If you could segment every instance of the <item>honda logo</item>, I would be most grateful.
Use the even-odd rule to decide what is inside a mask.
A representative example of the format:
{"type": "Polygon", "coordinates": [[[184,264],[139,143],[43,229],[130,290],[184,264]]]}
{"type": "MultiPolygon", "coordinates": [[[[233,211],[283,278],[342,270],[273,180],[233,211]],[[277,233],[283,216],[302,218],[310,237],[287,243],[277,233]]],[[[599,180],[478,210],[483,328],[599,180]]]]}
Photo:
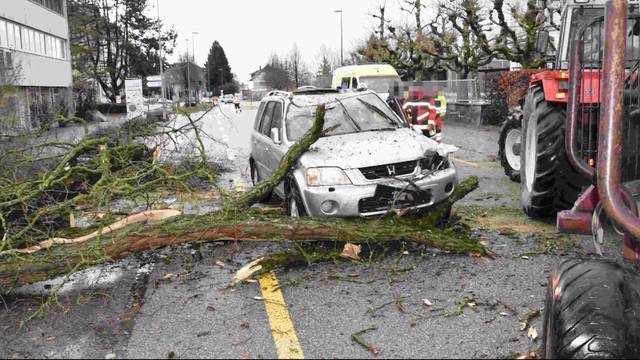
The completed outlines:
{"type": "Polygon", "coordinates": [[[387,167],[388,175],[391,176],[396,175],[396,170],[395,165],[388,165],[387,167]]]}

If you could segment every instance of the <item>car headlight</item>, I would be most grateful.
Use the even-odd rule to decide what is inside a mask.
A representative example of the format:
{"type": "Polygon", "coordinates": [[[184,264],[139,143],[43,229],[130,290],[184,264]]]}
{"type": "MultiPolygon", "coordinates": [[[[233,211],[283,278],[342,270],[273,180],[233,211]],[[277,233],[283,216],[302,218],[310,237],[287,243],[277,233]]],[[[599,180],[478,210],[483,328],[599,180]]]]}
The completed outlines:
{"type": "Polygon", "coordinates": [[[347,185],[352,183],[342,169],[335,167],[322,167],[320,168],[309,168],[307,171],[307,184],[310,186],[320,186],[343,185],[347,185]]]}

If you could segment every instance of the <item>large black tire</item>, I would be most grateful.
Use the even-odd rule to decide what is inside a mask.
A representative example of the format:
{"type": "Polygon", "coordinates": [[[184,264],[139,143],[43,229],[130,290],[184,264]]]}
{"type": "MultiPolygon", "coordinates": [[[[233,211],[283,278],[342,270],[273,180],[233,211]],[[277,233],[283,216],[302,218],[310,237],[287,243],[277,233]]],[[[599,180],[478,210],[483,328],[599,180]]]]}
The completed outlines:
{"type": "Polygon", "coordinates": [[[555,215],[559,211],[571,208],[587,181],[569,164],[564,148],[564,121],[566,114],[564,105],[550,103],[545,100],[543,89],[539,86],[534,86],[529,89],[525,103],[525,114],[523,118],[521,150],[521,200],[524,212],[529,216],[535,218],[541,218],[555,215]],[[529,143],[533,144],[530,150],[529,143]]]}
{"type": "Polygon", "coordinates": [[[286,214],[293,217],[306,217],[307,213],[298,187],[294,179],[290,179],[286,182],[285,199],[285,206],[286,214]]]}
{"type": "Polygon", "coordinates": [[[545,306],[543,343],[544,358],[640,358],[640,308],[639,277],[637,272],[624,268],[617,264],[601,260],[568,259],[561,262],[551,275],[547,292],[547,302],[545,306]]]}
{"type": "Polygon", "coordinates": [[[521,150],[521,140],[522,116],[510,116],[503,124],[500,132],[498,157],[506,175],[514,182],[520,182],[520,161],[518,160],[514,162],[513,156],[519,157],[521,150]],[[507,149],[507,142],[512,142],[514,137],[519,137],[518,144],[515,146],[510,146],[507,149]]]}

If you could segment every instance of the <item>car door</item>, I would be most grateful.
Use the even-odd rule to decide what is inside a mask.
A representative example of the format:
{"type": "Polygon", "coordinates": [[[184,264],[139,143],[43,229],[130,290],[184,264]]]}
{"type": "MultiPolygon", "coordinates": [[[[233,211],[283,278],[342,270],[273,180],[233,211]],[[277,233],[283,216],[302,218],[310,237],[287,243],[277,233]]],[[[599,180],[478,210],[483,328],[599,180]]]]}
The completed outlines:
{"type": "Polygon", "coordinates": [[[270,142],[269,149],[264,155],[265,157],[265,161],[268,172],[264,174],[269,177],[278,166],[282,157],[283,157],[286,152],[286,148],[282,141],[282,130],[283,108],[283,101],[273,101],[273,111],[271,115],[271,121],[267,131],[268,142],[270,142]],[[277,138],[273,137],[272,131],[277,132],[277,138]]]}
{"type": "Polygon", "coordinates": [[[269,161],[268,154],[273,143],[268,134],[271,124],[273,112],[276,102],[272,101],[266,102],[266,104],[262,113],[258,128],[256,130],[255,135],[252,140],[253,141],[252,146],[254,154],[254,159],[261,178],[263,179],[267,177],[271,174],[272,170],[270,170],[268,165],[269,161]]]}
{"type": "Polygon", "coordinates": [[[283,101],[275,101],[274,104],[271,120],[271,124],[269,127],[268,136],[271,141],[271,146],[268,153],[265,154],[267,166],[270,170],[268,174],[270,176],[272,173],[278,166],[287,149],[282,140],[283,136],[282,126],[283,120],[283,101]],[[277,133],[277,138],[274,138],[272,132],[274,128],[277,133]]]}

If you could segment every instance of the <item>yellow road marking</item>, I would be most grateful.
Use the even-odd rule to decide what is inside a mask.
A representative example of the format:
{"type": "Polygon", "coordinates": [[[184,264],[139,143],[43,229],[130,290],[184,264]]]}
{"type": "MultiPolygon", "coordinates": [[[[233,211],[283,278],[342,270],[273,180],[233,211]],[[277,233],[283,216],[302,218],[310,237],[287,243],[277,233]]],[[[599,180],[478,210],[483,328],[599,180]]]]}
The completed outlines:
{"type": "Polygon", "coordinates": [[[466,165],[478,168],[482,167],[479,164],[472,162],[464,160],[454,157],[450,156],[450,158],[454,161],[459,162],[466,165]]]}
{"type": "Polygon", "coordinates": [[[259,283],[264,301],[265,307],[277,352],[279,359],[303,359],[304,356],[301,348],[294,328],[288,312],[288,308],[281,293],[276,276],[272,271],[259,276],[259,283]]]}

